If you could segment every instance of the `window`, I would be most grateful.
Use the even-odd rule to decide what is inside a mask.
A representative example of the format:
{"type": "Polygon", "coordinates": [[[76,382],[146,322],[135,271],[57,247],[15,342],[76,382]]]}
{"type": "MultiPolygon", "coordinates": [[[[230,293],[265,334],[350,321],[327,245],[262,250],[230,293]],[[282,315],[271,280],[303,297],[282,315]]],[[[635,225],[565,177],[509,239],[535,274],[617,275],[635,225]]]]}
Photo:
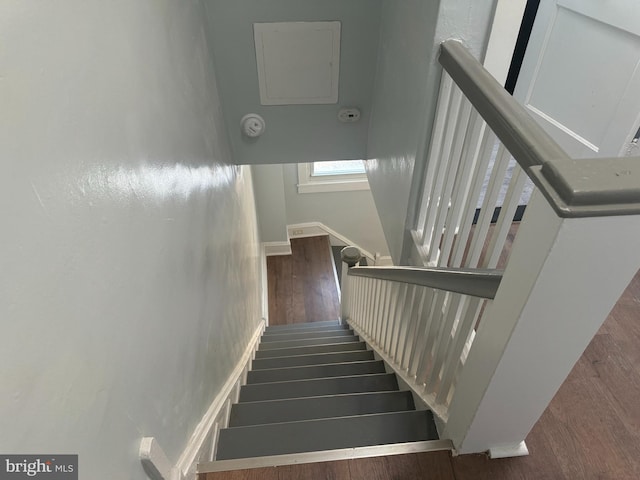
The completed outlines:
{"type": "Polygon", "coordinates": [[[363,160],[342,160],[340,161],[325,161],[302,164],[298,164],[298,193],[310,193],[369,189],[363,160]]]}

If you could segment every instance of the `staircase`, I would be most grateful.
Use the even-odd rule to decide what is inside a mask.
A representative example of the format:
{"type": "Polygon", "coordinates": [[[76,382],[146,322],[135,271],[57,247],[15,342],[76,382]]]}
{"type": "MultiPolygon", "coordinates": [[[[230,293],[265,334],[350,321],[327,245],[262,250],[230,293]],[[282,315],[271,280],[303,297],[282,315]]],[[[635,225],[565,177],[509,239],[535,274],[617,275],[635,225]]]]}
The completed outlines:
{"type": "Polygon", "coordinates": [[[375,359],[373,353],[347,326],[336,321],[327,321],[293,325],[267,327],[247,378],[247,384],[240,389],[239,402],[231,407],[229,426],[220,431],[216,460],[226,460],[290,454],[438,439],[432,413],[427,410],[416,411],[411,392],[399,390],[395,374],[386,373],[384,363],[375,359]]]}

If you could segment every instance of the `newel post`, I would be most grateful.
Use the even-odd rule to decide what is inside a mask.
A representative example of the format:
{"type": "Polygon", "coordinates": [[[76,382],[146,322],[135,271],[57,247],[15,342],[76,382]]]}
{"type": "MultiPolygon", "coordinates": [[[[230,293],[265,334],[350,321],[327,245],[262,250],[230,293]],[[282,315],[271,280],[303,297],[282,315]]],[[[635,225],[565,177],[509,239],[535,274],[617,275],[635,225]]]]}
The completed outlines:
{"type": "Polygon", "coordinates": [[[344,323],[350,315],[350,305],[349,290],[350,280],[348,277],[348,269],[356,266],[363,257],[360,249],[354,246],[346,246],[340,252],[342,261],[341,284],[341,319],[344,323]]]}
{"type": "Polygon", "coordinates": [[[521,455],[527,453],[524,440],[570,372],[639,268],[640,215],[595,216],[584,218],[561,218],[540,193],[536,192],[528,206],[517,236],[497,295],[485,313],[466,361],[450,406],[448,422],[442,436],[452,439],[459,453],[489,452],[492,457],[521,455]]]}

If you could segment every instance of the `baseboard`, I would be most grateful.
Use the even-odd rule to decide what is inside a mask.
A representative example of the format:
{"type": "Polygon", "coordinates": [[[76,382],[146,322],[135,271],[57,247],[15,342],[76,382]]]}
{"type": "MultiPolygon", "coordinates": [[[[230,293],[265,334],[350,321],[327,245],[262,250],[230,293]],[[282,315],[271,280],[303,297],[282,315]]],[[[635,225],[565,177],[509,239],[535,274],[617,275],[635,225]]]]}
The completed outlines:
{"type": "Polygon", "coordinates": [[[262,242],[266,256],[287,255],[291,255],[291,246],[289,241],[267,242],[262,242]]]}
{"type": "Polygon", "coordinates": [[[264,319],[267,326],[269,325],[269,314],[268,307],[269,303],[268,294],[268,277],[266,248],[263,242],[260,247],[260,276],[261,304],[261,308],[262,318],[264,319]]]}
{"type": "Polygon", "coordinates": [[[513,457],[522,456],[526,456],[530,454],[527,447],[525,441],[523,441],[516,445],[489,448],[488,452],[489,456],[492,459],[513,457]]]}
{"type": "Polygon", "coordinates": [[[145,437],[140,441],[139,453],[140,459],[147,476],[152,480],[180,480],[180,475],[178,469],[171,464],[166,455],[154,437],[145,437]]]}
{"type": "Polygon", "coordinates": [[[343,246],[352,245],[358,247],[367,260],[371,265],[375,265],[375,255],[360,246],[346,237],[320,222],[309,222],[305,223],[293,224],[287,226],[288,234],[289,238],[303,238],[312,236],[329,235],[331,245],[336,245],[343,246]]]}
{"type": "Polygon", "coordinates": [[[198,463],[212,461],[215,455],[215,448],[219,428],[225,428],[228,424],[231,404],[238,400],[240,387],[246,383],[246,374],[250,369],[252,360],[265,327],[265,322],[261,320],[241,357],[225,383],[219,391],[195,429],[175,466],[169,461],[155,439],[151,437],[143,438],[140,445],[140,458],[144,468],[151,480],[196,480],[198,463]]]}

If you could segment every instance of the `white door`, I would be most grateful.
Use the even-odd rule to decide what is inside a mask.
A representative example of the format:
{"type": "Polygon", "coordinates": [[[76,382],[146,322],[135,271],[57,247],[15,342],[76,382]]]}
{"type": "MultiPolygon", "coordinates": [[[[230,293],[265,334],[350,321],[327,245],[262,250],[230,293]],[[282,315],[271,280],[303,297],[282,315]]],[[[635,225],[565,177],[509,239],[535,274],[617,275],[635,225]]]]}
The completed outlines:
{"type": "Polygon", "coordinates": [[[573,158],[626,156],[632,151],[632,142],[640,125],[640,0],[542,0],[536,18],[514,95],[573,158]]]}

